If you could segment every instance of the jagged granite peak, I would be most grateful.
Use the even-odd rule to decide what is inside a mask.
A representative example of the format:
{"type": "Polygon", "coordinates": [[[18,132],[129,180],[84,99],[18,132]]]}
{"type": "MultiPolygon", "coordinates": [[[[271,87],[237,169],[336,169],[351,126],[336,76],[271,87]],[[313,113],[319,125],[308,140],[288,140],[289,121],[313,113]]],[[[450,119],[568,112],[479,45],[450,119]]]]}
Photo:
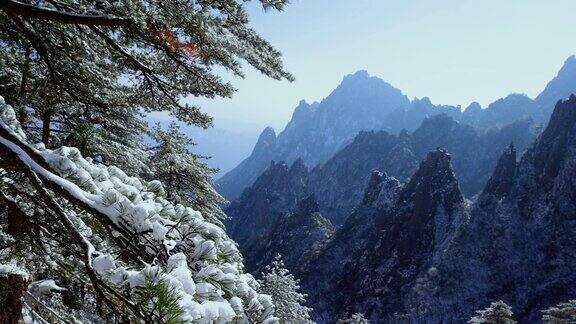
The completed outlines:
{"type": "Polygon", "coordinates": [[[391,207],[395,202],[400,188],[402,188],[402,184],[396,178],[388,176],[386,173],[376,170],[374,170],[371,174],[370,178],[366,187],[362,201],[360,205],[363,206],[371,206],[379,208],[391,207]]]}
{"type": "Polygon", "coordinates": [[[254,149],[254,151],[262,151],[271,149],[275,144],[277,138],[276,133],[272,127],[268,126],[260,134],[254,149]]]}
{"type": "Polygon", "coordinates": [[[274,256],[278,254],[282,255],[285,266],[292,272],[296,274],[302,273],[307,267],[308,262],[316,252],[320,250],[328,240],[335,233],[335,227],[326,219],[319,212],[318,204],[315,199],[313,194],[300,201],[292,212],[282,214],[276,221],[262,239],[255,241],[243,255],[245,259],[248,270],[254,273],[258,273],[273,260],[274,256]]]}
{"type": "Polygon", "coordinates": [[[490,196],[499,199],[510,194],[516,178],[517,170],[517,162],[516,151],[513,144],[510,144],[499,159],[492,175],[488,181],[484,190],[483,191],[481,200],[488,196],[490,196]]]}
{"type": "Polygon", "coordinates": [[[399,180],[394,177],[390,177],[385,174],[383,180],[380,184],[380,191],[376,199],[372,203],[373,206],[381,210],[386,209],[392,208],[396,202],[399,193],[403,186],[403,185],[399,180]]]}
{"type": "Polygon", "coordinates": [[[261,133],[255,146],[250,156],[241,162],[238,166],[221,177],[216,183],[216,188],[218,192],[231,201],[240,196],[245,187],[235,185],[241,183],[248,183],[252,184],[262,173],[268,166],[273,157],[273,153],[276,146],[277,138],[275,131],[272,127],[266,127],[261,133]]]}
{"type": "Polygon", "coordinates": [[[547,110],[548,116],[552,111],[556,103],[562,99],[567,99],[572,94],[576,94],[576,56],[572,55],[566,60],[556,76],[550,81],[542,92],[537,96],[536,101],[547,110]]]}
{"type": "Polygon", "coordinates": [[[361,311],[372,320],[379,323],[393,322],[398,320],[395,315],[411,309],[405,300],[414,285],[419,281],[419,277],[428,270],[437,253],[447,248],[459,226],[467,219],[464,200],[450,164],[451,156],[444,150],[438,149],[429,153],[421,163],[417,171],[410,180],[400,191],[394,207],[381,210],[375,219],[374,225],[375,230],[366,244],[363,254],[356,258],[353,265],[348,266],[341,283],[335,289],[348,292],[357,292],[354,298],[337,298],[332,309],[336,316],[340,316],[342,312],[352,312],[361,311]]]}
{"type": "Polygon", "coordinates": [[[376,170],[371,173],[371,178],[364,191],[366,193],[379,191],[376,199],[370,199],[358,205],[352,213],[310,262],[307,268],[300,276],[303,290],[307,293],[309,303],[314,306],[314,319],[320,323],[333,323],[337,317],[333,308],[339,301],[339,297],[355,296],[357,292],[341,290],[340,283],[347,278],[348,272],[357,258],[363,254],[368,242],[375,234],[375,219],[381,212],[391,210],[397,199],[402,187],[399,181],[392,177],[388,177],[385,173],[376,170]]]}
{"type": "Polygon", "coordinates": [[[558,102],[549,122],[547,127],[537,141],[533,149],[528,152],[526,158],[531,160],[540,176],[546,178],[552,178],[557,175],[563,163],[566,156],[575,146],[576,104],[576,96],[571,94],[568,100],[558,102]]]}
{"type": "Polygon", "coordinates": [[[416,109],[433,106],[433,105],[430,98],[428,97],[424,97],[420,99],[419,98],[415,98],[412,103],[412,106],[410,106],[414,109],[416,109]]]}
{"type": "Polygon", "coordinates": [[[482,106],[477,102],[471,102],[464,110],[464,112],[473,113],[481,112],[482,108],[482,106]]]}
{"type": "Polygon", "coordinates": [[[344,81],[349,80],[359,80],[371,78],[367,70],[359,70],[354,73],[349,74],[344,77],[344,81]]]}
{"type": "Polygon", "coordinates": [[[434,151],[430,152],[422,162],[416,172],[404,187],[399,199],[402,201],[408,201],[412,200],[415,204],[416,214],[424,214],[428,213],[432,214],[436,212],[436,206],[431,206],[437,199],[436,195],[443,195],[444,208],[448,213],[452,213],[454,206],[463,202],[464,198],[459,188],[458,182],[451,165],[451,155],[445,150],[439,148],[434,151]]]}
{"type": "Polygon", "coordinates": [[[306,167],[300,159],[290,166],[284,162],[270,162],[269,166],[265,172],[255,181],[253,185],[245,190],[239,199],[234,201],[224,210],[229,217],[226,222],[227,232],[239,245],[241,250],[246,250],[268,232],[278,218],[287,211],[293,210],[297,203],[308,195],[309,190],[307,186],[309,173],[306,167]]]}
{"type": "MultiPolygon", "coordinates": [[[[307,122],[312,117],[314,112],[313,107],[309,104],[304,100],[301,100],[294,110],[290,121],[286,127],[288,129],[292,127],[297,127],[302,124],[307,122]]],[[[314,107],[317,107],[318,103],[314,103],[314,107]]]]}

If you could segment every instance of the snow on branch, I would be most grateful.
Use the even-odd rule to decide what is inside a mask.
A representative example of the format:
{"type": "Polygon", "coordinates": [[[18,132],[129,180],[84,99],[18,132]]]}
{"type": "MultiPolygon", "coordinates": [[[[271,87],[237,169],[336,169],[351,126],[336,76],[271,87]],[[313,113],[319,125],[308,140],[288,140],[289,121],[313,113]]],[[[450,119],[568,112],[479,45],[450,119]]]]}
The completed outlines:
{"type": "Polygon", "coordinates": [[[49,150],[40,145],[29,144],[16,119],[13,109],[0,98],[0,152],[2,157],[9,156],[10,162],[23,172],[29,172],[34,175],[29,177],[35,189],[55,212],[85,253],[84,265],[98,295],[122,300],[137,314],[142,311],[133,300],[114,292],[119,288],[135,291],[151,287],[158,290],[165,285],[170,293],[174,295],[182,312],[180,318],[185,321],[227,322],[232,320],[264,322],[274,321],[273,313],[274,307],[270,296],[257,293],[258,283],[251,275],[243,273],[242,258],[235,244],[218,224],[214,224],[197,210],[179,204],[175,205],[166,200],[163,185],[157,181],[143,181],[138,178],[129,176],[117,167],[98,164],[82,157],[78,149],[70,147],[49,150]],[[95,217],[108,231],[99,235],[111,234],[106,238],[111,244],[97,250],[90,241],[93,236],[75,228],[76,224],[88,217],[95,217]],[[125,258],[126,250],[136,257],[125,258]]]}
{"type": "Polygon", "coordinates": [[[89,25],[93,26],[97,25],[108,26],[116,26],[128,24],[129,20],[125,18],[99,15],[89,15],[79,14],[44,8],[12,0],[0,1],[0,9],[11,14],[27,18],[33,18],[53,21],[66,24],[70,24],[89,25]]]}

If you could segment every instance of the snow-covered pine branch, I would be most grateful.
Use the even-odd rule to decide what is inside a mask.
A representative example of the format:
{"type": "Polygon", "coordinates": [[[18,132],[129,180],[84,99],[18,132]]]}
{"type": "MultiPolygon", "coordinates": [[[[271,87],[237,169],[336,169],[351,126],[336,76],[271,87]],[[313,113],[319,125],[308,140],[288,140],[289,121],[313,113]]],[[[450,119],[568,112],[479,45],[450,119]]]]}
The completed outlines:
{"type": "MultiPolygon", "coordinates": [[[[46,273],[58,280],[65,278],[81,283],[89,293],[86,310],[98,315],[156,321],[172,315],[183,321],[209,322],[213,321],[262,322],[274,321],[272,297],[257,293],[258,284],[252,276],[243,272],[242,258],[233,241],[229,239],[218,222],[189,207],[170,203],[164,196],[166,191],[160,182],[143,180],[128,176],[119,168],[96,163],[83,157],[76,148],[66,147],[52,150],[28,143],[12,108],[0,98],[0,167],[2,171],[1,192],[12,204],[0,214],[4,217],[17,213],[20,229],[14,235],[22,235],[22,240],[12,240],[7,232],[10,222],[0,222],[1,240],[8,243],[0,252],[0,262],[15,262],[34,274],[46,273]],[[164,307],[157,307],[161,300],[165,303],[164,307]],[[96,312],[104,306],[107,312],[96,312]]],[[[63,305],[58,315],[71,316],[63,305]]]]}
{"type": "Polygon", "coordinates": [[[266,272],[262,274],[262,278],[259,281],[262,292],[270,295],[276,307],[275,315],[280,319],[281,323],[303,324],[308,323],[313,323],[310,318],[309,314],[312,309],[305,306],[306,300],[306,295],[299,292],[300,287],[299,282],[284,266],[282,259],[280,255],[276,255],[271,264],[266,267],[266,272]]]}

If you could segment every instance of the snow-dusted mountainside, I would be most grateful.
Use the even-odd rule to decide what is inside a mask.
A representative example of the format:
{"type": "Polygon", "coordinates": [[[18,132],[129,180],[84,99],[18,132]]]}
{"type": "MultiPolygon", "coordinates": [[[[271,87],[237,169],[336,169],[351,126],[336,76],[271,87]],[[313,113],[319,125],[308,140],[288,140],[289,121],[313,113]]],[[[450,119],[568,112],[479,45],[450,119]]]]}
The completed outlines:
{"type": "MultiPolygon", "coordinates": [[[[362,312],[376,324],[402,321],[419,323],[464,322],[471,318],[475,311],[501,299],[511,306],[520,322],[537,322],[541,316],[541,310],[575,297],[576,276],[573,272],[576,262],[570,252],[576,250],[576,182],[576,95],[557,105],[545,130],[529,146],[518,163],[517,156],[523,151],[502,137],[515,131],[479,135],[469,126],[459,124],[446,116],[436,116],[426,120],[438,133],[427,133],[425,124],[412,134],[390,135],[384,132],[365,132],[322,167],[335,163],[334,173],[321,173],[322,166],[308,171],[301,160],[290,167],[284,163],[276,163],[256,183],[261,186],[248,189],[237,203],[242,203],[244,210],[236,209],[231,215],[257,225],[260,236],[250,239],[250,251],[246,251],[252,269],[258,269],[279,252],[289,255],[286,265],[301,279],[316,321],[329,324],[347,314],[362,312]],[[329,179],[362,168],[353,162],[363,161],[354,147],[354,142],[363,143],[357,147],[398,147],[399,143],[412,143],[414,151],[427,152],[411,176],[405,176],[402,181],[380,171],[368,171],[355,206],[335,231],[328,221],[330,213],[323,211],[321,201],[330,195],[330,190],[315,194],[311,179],[315,177],[329,179]],[[484,162],[472,156],[466,160],[463,148],[470,147],[481,152],[481,143],[493,150],[494,157],[479,195],[472,200],[465,199],[458,169],[465,165],[476,171],[484,162]],[[266,209],[275,219],[253,221],[249,205],[265,202],[266,209]],[[440,138],[444,139],[448,151],[432,145],[440,138]],[[356,158],[349,161],[338,156],[346,151],[356,158]],[[369,143],[368,138],[381,138],[381,145],[369,143]],[[282,208],[294,211],[283,214],[282,208]]],[[[385,166],[387,162],[378,159],[378,166],[385,166]]],[[[404,155],[412,158],[421,156],[412,153],[404,155]]],[[[406,165],[408,160],[402,160],[398,165],[406,165]]],[[[258,213],[258,217],[267,217],[266,213],[258,213]]],[[[469,174],[470,179],[481,176],[469,174]]]]}
{"type": "Polygon", "coordinates": [[[295,108],[292,118],[285,128],[277,137],[270,128],[264,130],[261,137],[269,140],[257,143],[252,154],[235,168],[217,180],[217,190],[228,199],[233,200],[239,197],[244,189],[251,185],[264,170],[269,166],[270,160],[292,162],[299,158],[303,159],[305,165],[312,168],[325,162],[354,138],[359,131],[385,130],[394,135],[405,129],[412,133],[428,117],[444,113],[457,121],[481,129],[499,128],[519,120],[531,119],[535,124],[546,124],[556,101],[566,98],[572,93],[576,92],[576,57],[570,57],[555,77],[535,100],[521,94],[512,94],[496,101],[484,109],[477,103],[473,103],[463,111],[459,107],[446,105],[434,105],[429,98],[415,99],[411,102],[401,92],[382,80],[368,75],[365,70],[346,76],[340,85],[327,97],[319,103],[309,104],[303,101],[295,108]]]}
{"type": "Polygon", "coordinates": [[[384,131],[359,132],[355,139],[324,164],[309,171],[300,158],[291,167],[285,162],[272,163],[265,173],[225,210],[229,218],[227,222],[228,233],[240,244],[240,248],[247,254],[251,253],[251,242],[257,242],[261,240],[260,236],[271,230],[280,215],[293,211],[301,200],[310,195],[314,195],[319,205],[319,210],[322,215],[336,226],[342,225],[353,209],[362,199],[370,173],[374,170],[380,170],[405,182],[416,171],[419,161],[426,156],[428,152],[438,147],[445,148],[452,153],[456,173],[465,194],[471,196],[480,192],[491,173],[502,151],[512,142],[522,152],[532,140],[531,125],[528,121],[520,121],[503,128],[484,133],[479,133],[471,127],[457,122],[445,115],[439,115],[427,118],[412,135],[405,132],[398,135],[391,135],[384,131]]]}
{"type": "Polygon", "coordinates": [[[417,171],[403,187],[381,173],[373,173],[362,203],[311,262],[306,273],[301,274],[303,286],[315,311],[314,316],[321,323],[330,323],[343,314],[362,312],[375,323],[406,322],[414,323],[465,322],[474,315],[474,310],[488,306],[493,300],[502,300],[511,306],[520,323],[538,322],[542,315],[541,310],[574,297],[576,292],[575,260],[571,254],[576,248],[575,236],[576,232],[576,96],[557,105],[545,130],[517,163],[515,147],[510,146],[503,152],[487,184],[477,200],[470,202],[463,198],[448,152],[436,150],[428,154],[417,171]]]}
{"type": "Polygon", "coordinates": [[[360,71],[345,77],[339,86],[327,97],[319,103],[309,104],[302,100],[295,109],[292,118],[283,131],[277,136],[270,136],[273,132],[269,127],[262,132],[261,138],[276,138],[265,143],[259,141],[256,145],[252,154],[237,167],[220,178],[217,182],[217,190],[230,200],[237,198],[247,186],[251,185],[266,168],[271,160],[284,161],[290,164],[300,157],[308,167],[312,167],[327,160],[339,149],[351,141],[358,132],[364,130],[377,130],[381,128],[381,121],[394,110],[409,104],[408,98],[397,89],[379,78],[369,76],[366,71],[360,71]]]}
{"type": "Polygon", "coordinates": [[[335,228],[330,222],[320,214],[319,207],[313,195],[312,195],[300,201],[293,212],[282,214],[263,238],[254,242],[244,256],[246,261],[247,269],[252,273],[260,273],[268,265],[273,261],[275,255],[280,254],[286,266],[294,273],[302,273],[308,269],[307,262],[313,258],[316,251],[320,250],[325,242],[334,234],[335,228]]]}
{"type": "Polygon", "coordinates": [[[241,198],[235,201],[227,208],[226,212],[229,218],[226,224],[227,232],[243,249],[249,250],[251,245],[265,237],[281,215],[293,209],[299,201],[308,196],[307,181],[309,172],[300,158],[290,166],[282,162],[276,163],[272,162],[264,174],[257,179],[254,185],[244,191],[241,198]]]}

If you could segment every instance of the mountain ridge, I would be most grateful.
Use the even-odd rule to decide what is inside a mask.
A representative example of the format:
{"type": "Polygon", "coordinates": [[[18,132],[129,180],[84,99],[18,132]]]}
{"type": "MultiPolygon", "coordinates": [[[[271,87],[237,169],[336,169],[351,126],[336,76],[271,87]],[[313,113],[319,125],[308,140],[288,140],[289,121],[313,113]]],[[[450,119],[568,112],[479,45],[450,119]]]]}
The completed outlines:
{"type": "Polygon", "coordinates": [[[576,92],[576,56],[567,59],[555,78],[551,80],[542,92],[534,99],[522,94],[512,94],[497,100],[484,109],[478,103],[471,103],[464,111],[459,107],[447,105],[435,105],[426,97],[410,101],[401,91],[383,80],[373,76],[362,70],[344,77],[341,83],[322,102],[310,104],[302,100],[294,111],[292,118],[283,131],[278,134],[276,142],[268,147],[266,153],[252,154],[236,167],[216,181],[217,190],[224,196],[231,201],[239,197],[243,189],[249,186],[268,166],[268,160],[285,161],[290,163],[301,157],[308,167],[313,168],[324,163],[337,152],[352,141],[359,131],[385,130],[393,134],[399,133],[403,130],[414,131],[426,117],[441,114],[446,114],[455,120],[483,131],[493,128],[501,128],[516,121],[530,119],[536,124],[545,125],[557,100],[567,98],[571,92],[576,92]]]}

